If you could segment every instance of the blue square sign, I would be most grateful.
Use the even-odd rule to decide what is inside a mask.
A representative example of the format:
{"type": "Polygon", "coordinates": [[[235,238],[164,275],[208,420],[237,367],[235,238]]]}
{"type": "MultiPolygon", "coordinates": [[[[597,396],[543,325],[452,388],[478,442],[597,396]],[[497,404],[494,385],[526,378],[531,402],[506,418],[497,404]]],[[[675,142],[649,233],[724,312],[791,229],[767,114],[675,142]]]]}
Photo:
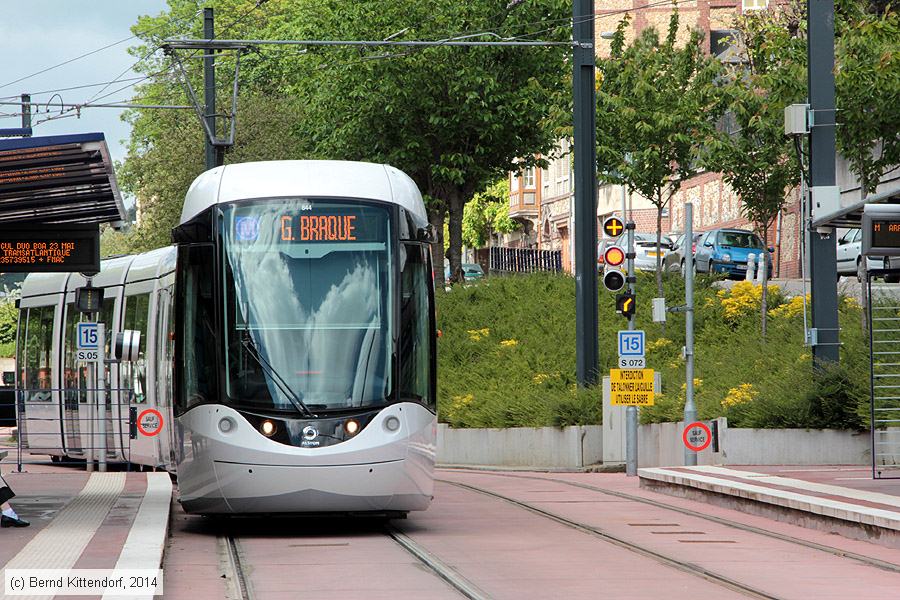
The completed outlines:
{"type": "Polygon", "coordinates": [[[645,332],[641,330],[624,330],[618,332],[618,351],[620,357],[643,357],[645,353],[645,332]]]}

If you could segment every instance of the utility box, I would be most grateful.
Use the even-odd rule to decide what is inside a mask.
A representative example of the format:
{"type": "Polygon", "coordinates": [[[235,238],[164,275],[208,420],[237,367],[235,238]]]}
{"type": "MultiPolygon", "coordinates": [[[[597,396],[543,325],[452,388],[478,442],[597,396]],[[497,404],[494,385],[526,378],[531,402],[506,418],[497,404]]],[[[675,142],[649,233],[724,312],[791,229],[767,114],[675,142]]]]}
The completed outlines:
{"type": "Polygon", "coordinates": [[[841,208],[840,199],[840,188],[837,186],[812,186],[810,190],[812,201],[813,211],[812,209],[814,219],[818,220],[825,216],[838,212],[841,208]]]}
{"type": "Polygon", "coordinates": [[[805,135],[809,133],[808,116],[809,104],[793,104],[785,107],[784,112],[784,127],[785,135],[805,135]]]}

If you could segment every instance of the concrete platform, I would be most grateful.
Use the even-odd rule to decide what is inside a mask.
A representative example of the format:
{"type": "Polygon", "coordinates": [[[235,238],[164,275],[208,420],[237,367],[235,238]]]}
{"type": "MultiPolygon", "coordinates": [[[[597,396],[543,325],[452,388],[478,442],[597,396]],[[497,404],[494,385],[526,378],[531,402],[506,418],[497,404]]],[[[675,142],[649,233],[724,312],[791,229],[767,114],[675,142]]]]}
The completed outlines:
{"type": "Polygon", "coordinates": [[[641,487],[676,496],[703,501],[851,538],[873,542],[892,548],[900,548],[900,480],[872,480],[869,467],[823,466],[813,467],[766,466],[754,467],[721,467],[711,466],[648,468],[638,470],[641,487]]]}
{"type": "MultiPolygon", "coordinates": [[[[160,472],[142,473],[130,472],[88,473],[73,467],[60,467],[45,465],[27,465],[25,473],[9,472],[11,466],[4,462],[3,476],[16,494],[11,503],[20,516],[30,521],[32,526],[25,528],[7,528],[0,531],[0,579],[6,569],[160,569],[168,531],[170,507],[173,487],[169,474],[160,472]]],[[[5,595],[6,590],[0,588],[0,599],[23,597],[5,595]]]]}

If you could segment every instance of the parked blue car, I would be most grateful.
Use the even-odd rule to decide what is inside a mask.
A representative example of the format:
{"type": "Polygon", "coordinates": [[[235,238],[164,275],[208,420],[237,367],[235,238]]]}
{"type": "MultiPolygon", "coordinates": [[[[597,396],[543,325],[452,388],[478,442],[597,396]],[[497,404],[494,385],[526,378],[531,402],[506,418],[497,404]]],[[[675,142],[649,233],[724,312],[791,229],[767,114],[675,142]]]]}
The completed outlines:
{"type": "Polygon", "coordinates": [[[747,269],[748,255],[752,253],[756,256],[757,265],[761,254],[765,256],[768,270],[767,275],[771,279],[772,271],[772,253],[774,248],[764,248],[762,241],[756,234],[751,231],[738,229],[715,229],[705,233],[697,243],[694,266],[695,272],[704,273],[723,273],[729,276],[744,279],[747,269]]]}

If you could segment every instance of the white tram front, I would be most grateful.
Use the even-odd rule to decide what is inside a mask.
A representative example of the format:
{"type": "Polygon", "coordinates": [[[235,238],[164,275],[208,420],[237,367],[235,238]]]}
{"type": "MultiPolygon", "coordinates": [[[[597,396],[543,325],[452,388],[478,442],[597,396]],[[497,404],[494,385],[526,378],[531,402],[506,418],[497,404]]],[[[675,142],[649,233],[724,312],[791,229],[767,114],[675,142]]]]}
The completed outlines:
{"type": "MultiPolygon", "coordinates": [[[[129,401],[164,413],[163,433],[130,448],[131,461],[174,469],[178,475],[180,499],[185,511],[204,514],[327,512],[369,512],[395,514],[426,509],[431,500],[436,439],[435,330],[429,230],[424,205],[415,184],[402,172],[384,165],[330,161],[278,161],[231,165],[210,170],[196,179],[187,193],[180,225],[172,232],[176,247],[106,262],[94,285],[108,288],[103,316],[110,330],[141,329],[143,361],[112,368],[110,378],[136,390],[129,401]]],[[[72,293],[79,276],[30,276],[23,289],[20,343],[22,389],[41,389],[45,377],[52,388],[69,388],[78,371],[69,368],[72,293]],[[48,338],[34,343],[48,351],[46,369],[32,366],[34,335],[48,338]]],[[[64,390],[48,392],[39,401],[25,393],[26,414],[39,409],[56,416],[60,455],[81,456],[65,420],[86,401],[64,390]]],[[[116,427],[115,402],[111,401],[110,460],[125,458],[126,439],[116,427]]],[[[34,437],[24,440],[36,448],[47,444],[34,437]]]]}

